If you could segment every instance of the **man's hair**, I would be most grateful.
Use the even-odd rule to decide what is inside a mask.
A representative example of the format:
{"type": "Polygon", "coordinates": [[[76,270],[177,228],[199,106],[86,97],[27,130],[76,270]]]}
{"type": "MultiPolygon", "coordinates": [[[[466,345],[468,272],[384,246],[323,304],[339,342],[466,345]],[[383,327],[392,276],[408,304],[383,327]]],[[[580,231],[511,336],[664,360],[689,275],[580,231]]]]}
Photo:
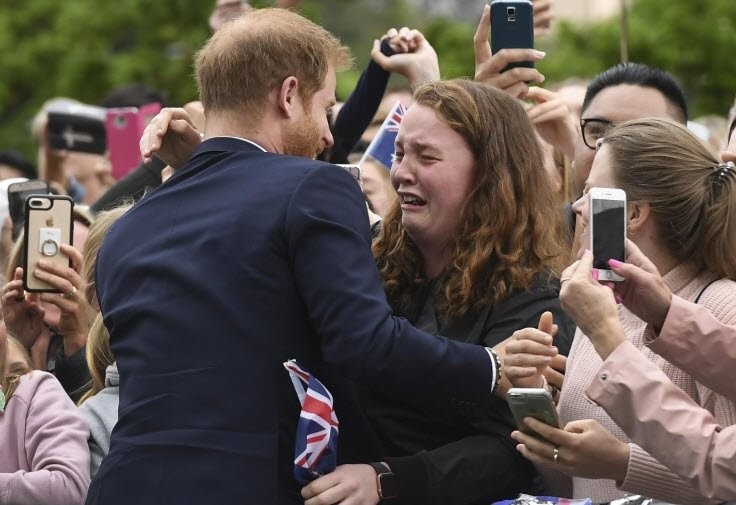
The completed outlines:
{"type": "Polygon", "coordinates": [[[280,86],[287,77],[293,76],[298,79],[298,92],[308,107],[311,103],[311,98],[322,86],[330,64],[337,70],[348,68],[352,63],[349,49],[325,29],[297,14],[283,9],[258,9],[249,12],[227,24],[212,36],[196,56],[195,71],[201,101],[206,112],[239,110],[251,114],[256,114],[262,111],[269,93],[280,86]]]}
{"type": "MultiPolygon", "coordinates": [[[[436,307],[443,316],[452,319],[500,302],[514,291],[528,289],[534,280],[560,272],[566,265],[569,246],[564,240],[566,233],[554,190],[543,165],[541,149],[533,128],[520,102],[493,87],[465,80],[452,80],[424,84],[415,90],[413,106],[430,107],[441,120],[461,136],[475,159],[473,178],[461,214],[456,235],[447,238],[450,257],[444,273],[436,307]]],[[[381,232],[373,249],[388,298],[394,310],[400,314],[409,307],[416,285],[424,276],[421,254],[402,224],[401,203],[396,200],[384,219],[381,232]]]]}
{"type": "Polygon", "coordinates": [[[599,92],[609,87],[625,84],[652,88],[660,92],[666,100],[669,106],[671,117],[682,124],[686,124],[688,117],[688,107],[684,92],[672,76],[668,73],[658,68],[638,63],[623,63],[618,64],[599,74],[592,80],[587,89],[583,103],[582,110],[586,110],[590,103],[599,92]]]}
{"type": "Polygon", "coordinates": [[[687,128],[671,121],[650,118],[626,121],[611,129],[604,138],[602,145],[609,148],[613,177],[619,187],[625,191],[630,202],[646,202],[650,207],[651,215],[657,225],[660,243],[677,261],[692,263],[719,276],[736,280],[736,168],[722,162],[687,128]]]}

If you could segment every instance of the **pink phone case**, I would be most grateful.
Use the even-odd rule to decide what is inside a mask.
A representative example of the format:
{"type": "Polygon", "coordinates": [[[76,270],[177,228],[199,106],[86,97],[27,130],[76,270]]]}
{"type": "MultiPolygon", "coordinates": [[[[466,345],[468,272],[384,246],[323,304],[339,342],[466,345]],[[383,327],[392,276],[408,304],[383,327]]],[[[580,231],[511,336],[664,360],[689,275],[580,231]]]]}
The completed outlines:
{"type": "Polygon", "coordinates": [[[108,109],[106,119],[106,130],[108,149],[112,166],[113,177],[118,180],[137,167],[142,161],[139,148],[139,141],[145,128],[150,121],[161,109],[161,103],[151,103],[138,108],[133,107],[117,108],[108,109]]]}

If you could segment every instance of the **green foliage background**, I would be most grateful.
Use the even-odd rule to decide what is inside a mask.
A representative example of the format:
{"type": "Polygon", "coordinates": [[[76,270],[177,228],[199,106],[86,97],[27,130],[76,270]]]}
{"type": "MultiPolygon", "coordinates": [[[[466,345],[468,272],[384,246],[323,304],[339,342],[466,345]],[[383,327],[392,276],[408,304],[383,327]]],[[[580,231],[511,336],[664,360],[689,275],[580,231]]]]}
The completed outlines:
{"type": "MultiPolygon", "coordinates": [[[[119,85],[142,81],[167,93],[170,104],[180,104],[196,98],[191,66],[193,54],[209,35],[207,20],[214,1],[170,0],[134,0],[101,2],[97,0],[3,0],[0,10],[0,148],[16,147],[31,155],[35,148],[27,130],[31,118],[46,99],[56,96],[70,96],[89,103],[98,103],[105,93],[119,85]]],[[[736,54],[736,0],[711,0],[702,3],[689,0],[636,0],[630,10],[630,60],[656,65],[675,73],[689,94],[694,116],[709,113],[725,114],[732,101],[736,88],[731,56],[736,54]]],[[[472,38],[475,22],[430,17],[426,12],[415,8],[409,0],[303,0],[300,12],[329,28],[351,46],[356,57],[356,69],[339,76],[338,96],[347,96],[368,59],[373,39],[380,36],[388,27],[407,25],[422,28],[439,53],[443,77],[473,76],[472,38]]],[[[619,61],[619,20],[615,18],[596,25],[576,26],[558,21],[553,34],[537,42],[549,55],[538,65],[550,83],[574,76],[589,77],[619,61]]],[[[457,13],[464,19],[478,19],[484,2],[478,1],[477,12],[457,13]]],[[[267,0],[254,1],[254,5],[268,4],[267,0]]]]}

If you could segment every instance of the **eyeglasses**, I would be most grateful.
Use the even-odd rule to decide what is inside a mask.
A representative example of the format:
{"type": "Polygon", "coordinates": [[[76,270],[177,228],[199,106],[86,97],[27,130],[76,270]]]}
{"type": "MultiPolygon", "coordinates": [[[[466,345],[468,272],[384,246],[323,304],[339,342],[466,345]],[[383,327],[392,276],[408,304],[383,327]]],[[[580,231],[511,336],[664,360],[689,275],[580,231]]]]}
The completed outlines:
{"type": "Polygon", "coordinates": [[[580,123],[583,140],[586,146],[595,151],[597,147],[597,141],[604,136],[611,127],[615,126],[614,122],[605,119],[593,118],[588,119],[581,119],[580,123]]]}

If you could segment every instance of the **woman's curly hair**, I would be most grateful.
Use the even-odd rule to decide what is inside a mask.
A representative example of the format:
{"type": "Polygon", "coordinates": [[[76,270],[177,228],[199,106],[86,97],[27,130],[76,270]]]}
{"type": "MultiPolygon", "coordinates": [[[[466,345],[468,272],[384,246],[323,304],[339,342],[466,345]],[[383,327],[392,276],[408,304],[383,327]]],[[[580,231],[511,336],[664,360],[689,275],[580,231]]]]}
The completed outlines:
{"type": "MultiPolygon", "coordinates": [[[[464,138],[476,162],[471,188],[461,214],[458,232],[450,241],[451,258],[442,275],[436,310],[449,320],[489,304],[494,305],[516,290],[528,288],[533,279],[540,275],[558,276],[569,260],[569,235],[554,190],[546,172],[538,139],[521,103],[495,88],[466,80],[453,80],[423,84],[414,94],[414,105],[432,108],[439,118],[464,138]]],[[[400,313],[408,308],[416,285],[424,281],[423,262],[420,252],[403,226],[400,202],[395,202],[383,221],[381,233],[372,247],[388,298],[394,310],[400,313]]]]}

